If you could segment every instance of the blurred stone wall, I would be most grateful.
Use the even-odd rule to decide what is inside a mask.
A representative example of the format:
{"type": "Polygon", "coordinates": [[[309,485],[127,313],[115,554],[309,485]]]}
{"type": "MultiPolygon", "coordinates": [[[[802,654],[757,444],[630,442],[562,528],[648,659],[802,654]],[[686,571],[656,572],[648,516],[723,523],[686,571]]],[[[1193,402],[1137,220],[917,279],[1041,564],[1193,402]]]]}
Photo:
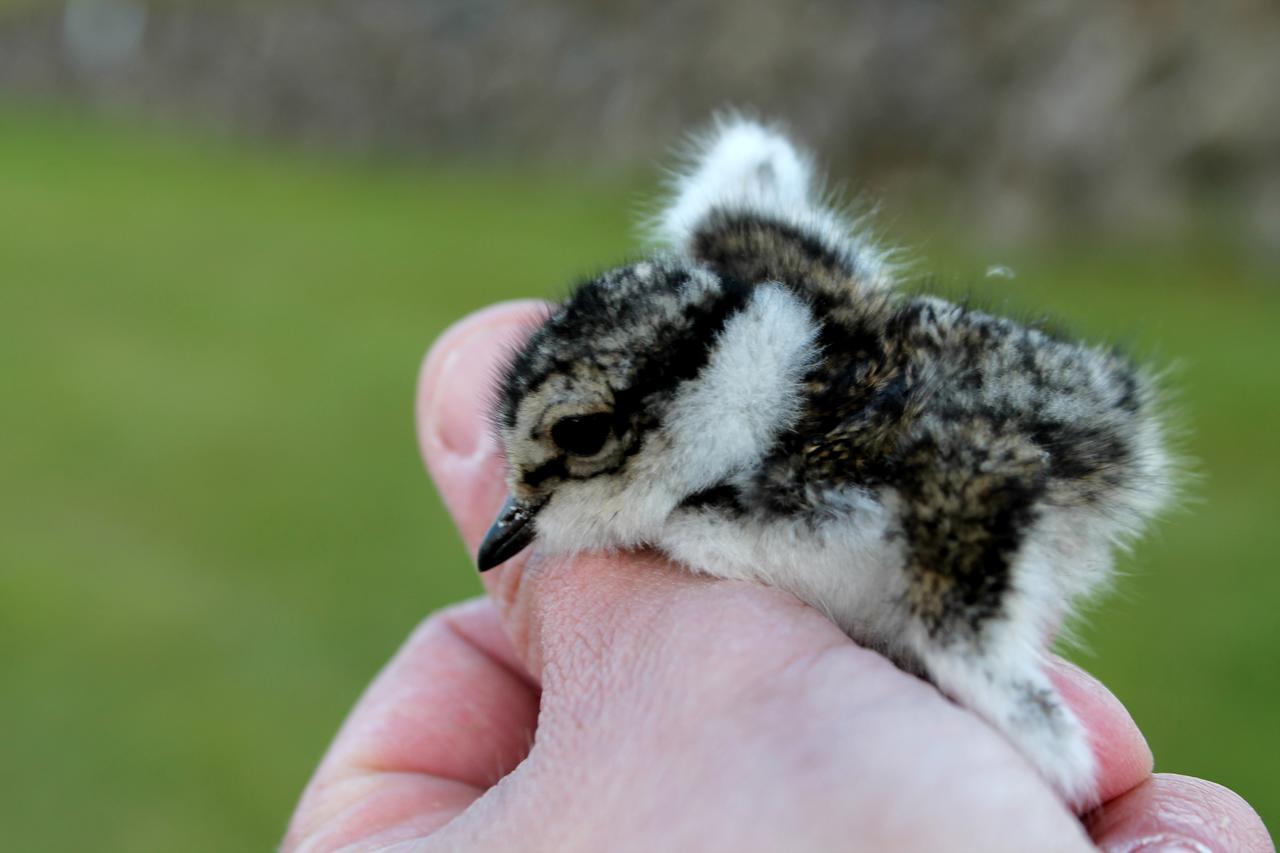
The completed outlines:
{"type": "Polygon", "coordinates": [[[993,234],[1020,237],[1061,220],[1103,229],[1171,230],[1188,225],[1191,210],[1223,209],[1245,229],[1280,247],[1280,5],[1273,0],[1203,2],[871,0],[867,2],[712,0],[673,3],[552,0],[76,0],[0,5],[0,97],[72,100],[106,110],[191,120],[229,130],[339,146],[421,152],[434,156],[521,157],[604,170],[646,164],[715,108],[731,103],[783,118],[843,174],[944,179],[980,223],[993,234]]]}

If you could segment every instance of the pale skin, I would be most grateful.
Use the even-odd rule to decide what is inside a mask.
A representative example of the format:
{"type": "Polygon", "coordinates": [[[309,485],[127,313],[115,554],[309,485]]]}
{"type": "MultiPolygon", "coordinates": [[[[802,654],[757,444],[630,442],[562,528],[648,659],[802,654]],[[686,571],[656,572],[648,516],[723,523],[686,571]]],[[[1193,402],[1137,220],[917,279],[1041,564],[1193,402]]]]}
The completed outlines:
{"type": "MultiPolygon", "coordinates": [[[[697,578],[650,553],[543,559],[534,551],[484,575],[488,596],[428,617],[374,681],[342,727],[301,798],[283,846],[291,852],[348,849],[544,851],[938,851],[1119,851],[1148,850],[1275,851],[1264,826],[1245,801],[1219,784],[1152,771],[1152,752],[1119,700],[1085,672],[1057,661],[1052,676],[1088,730],[1099,760],[1102,806],[1082,820],[1068,810],[998,733],[924,683],[852,643],[821,615],[782,593],[753,585],[697,578]]],[[[422,372],[417,405],[420,443],[430,471],[472,555],[505,495],[501,464],[485,423],[484,391],[503,352],[527,330],[540,306],[514,302],[489,309],[456,325],[435,345],[422,372]]]]}

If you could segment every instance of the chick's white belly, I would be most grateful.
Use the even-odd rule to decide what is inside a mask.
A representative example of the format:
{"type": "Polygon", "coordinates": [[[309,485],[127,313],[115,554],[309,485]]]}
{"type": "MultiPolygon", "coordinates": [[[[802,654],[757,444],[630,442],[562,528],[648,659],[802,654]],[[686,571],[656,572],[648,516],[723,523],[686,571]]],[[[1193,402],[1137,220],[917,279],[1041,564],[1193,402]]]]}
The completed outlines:
{"type": "Polygon", "coordinates": [[[676,511],[667,522],[657,543],[670,557],[696,571],[727,579],[755,581],[787,591],[823,612],[853,638],[866,645],[886,651],[894,651],[905,628],[903,602],[906,580],[902,570],[904,563],[900,540],[890,536],[890,515],[880,503],[865,498],[835,519],[816,521],[798,520],[781,516],[732,515],[705,509],[676,511]]]}

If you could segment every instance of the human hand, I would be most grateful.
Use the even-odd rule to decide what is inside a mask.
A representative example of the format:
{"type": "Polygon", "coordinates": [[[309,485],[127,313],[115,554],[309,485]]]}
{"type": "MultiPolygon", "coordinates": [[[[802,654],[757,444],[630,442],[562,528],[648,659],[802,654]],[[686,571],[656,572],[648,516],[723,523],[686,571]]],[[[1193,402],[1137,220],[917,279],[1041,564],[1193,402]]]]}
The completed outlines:
{"type": "MultiPolygon", "coordinates": [[[[649,553],[545,559],[534,550],[485,575],[490,598],[452,608],[427,620],[369,688],[338,735],[299,804],[284,845],[287,850],[359,848],[538,850],[1093,850],[1168,849],[1274,851],[1259,818],[1238,796],[1210,782],[1151,773],[1151,752],[1121,704],[1094,679],[1062,661],[1052,675],[1088,731],[1099,759],[1102,806],[1083,823],[1068,811],[1015,751],[976,717],[943,698],[935,689],[852,643],[821,615],[776,590],[694,576],[649,553]]],[[[526,330],[538,307],[525,303],[492,308],[454,327],[433,349],[423,373],[418,406],[421,442],[428,465],[472,554],[505,495],[502,468],[484,419],[485,392],[501,353],[526,330]]]]}

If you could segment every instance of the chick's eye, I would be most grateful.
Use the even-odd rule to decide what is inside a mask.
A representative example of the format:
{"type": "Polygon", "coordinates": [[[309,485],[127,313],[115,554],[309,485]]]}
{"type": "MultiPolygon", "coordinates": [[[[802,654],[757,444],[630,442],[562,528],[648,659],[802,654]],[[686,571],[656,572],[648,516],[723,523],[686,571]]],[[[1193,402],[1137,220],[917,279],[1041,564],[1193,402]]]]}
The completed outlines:
{"type": "Polygon", "coordinates": [[[611,429],[611,417],[607,412],[589,415],[564,417],[552,427],[551,436],[556,445],[570,454],[581,456],[592,456],[602,449],[609,436],[611,429]]]}

